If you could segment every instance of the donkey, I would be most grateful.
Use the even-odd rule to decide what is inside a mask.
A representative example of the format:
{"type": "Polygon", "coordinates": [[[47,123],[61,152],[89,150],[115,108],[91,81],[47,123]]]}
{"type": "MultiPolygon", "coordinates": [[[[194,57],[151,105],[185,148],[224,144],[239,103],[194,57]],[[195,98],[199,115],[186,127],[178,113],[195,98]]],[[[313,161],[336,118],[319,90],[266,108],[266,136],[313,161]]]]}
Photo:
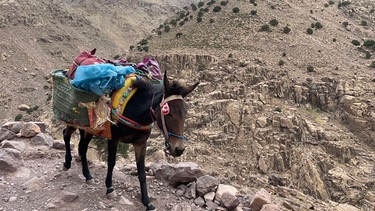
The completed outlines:
{"type": "MultiPolygon", "coordinates": [[[[164,137],[165,153],[176,157],[182,155],[186,147],[186,140],[183,135],[184,129],[184,123],[187,115],[188,105],[183,99],[198,86],[199,82],[189,86],[183,86],[176,82],[170,83],[167,76],[167,72],[165,70],[163,83],[154,84],[149,79],[135,80],[134,84],[138,89],[136,93],[129,101],[122,114],[119,122],[124,123],[111,125],[112,138],[108,142],[108,168],[105,182],[107,190],[106,194],[110,197],[116,196],[112,182],[112,177],[113,169],[116,163],[116,155],[118,142],[130,143],[134,146],[138,177],[140,184],[142,202],[147,210],[155,210],[155,208],[150,202],[147,190],[145,166],[145,161],[147,141],[151,133],[153,122],[157,125],[164,137]]],[[[80,136],[78,151],[81,158],[83,175],[88,183],[93,183],[93,178],[89,170],[86,155],[89,143],[93,136],[89,132],[79,128],[80,136]]],[[[64,166],[64,170],[68,170],[71,166],[72,159],[70,145],[71,135],[78,127],[69,125],[63,130],[63,134],[66,150],[64,166]]]]}

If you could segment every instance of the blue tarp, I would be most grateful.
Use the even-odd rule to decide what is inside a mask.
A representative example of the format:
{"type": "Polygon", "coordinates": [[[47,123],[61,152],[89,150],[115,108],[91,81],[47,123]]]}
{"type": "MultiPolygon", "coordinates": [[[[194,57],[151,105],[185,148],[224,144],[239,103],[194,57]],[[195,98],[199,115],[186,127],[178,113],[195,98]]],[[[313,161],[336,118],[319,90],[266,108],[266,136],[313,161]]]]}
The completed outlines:
{"type": "Polygon", "coordinates": [[[123,87],[125,82],[126,76],[132,73],[135,73],[135,69],[131,66],[117,66],[110,64],[92,64],[94,65],[78,66],[74,78],[71,83],[78,88],[91,91],[99,95],[103,95],[107,93],[111,93],[112,91],[117,90],[123,87]]]}

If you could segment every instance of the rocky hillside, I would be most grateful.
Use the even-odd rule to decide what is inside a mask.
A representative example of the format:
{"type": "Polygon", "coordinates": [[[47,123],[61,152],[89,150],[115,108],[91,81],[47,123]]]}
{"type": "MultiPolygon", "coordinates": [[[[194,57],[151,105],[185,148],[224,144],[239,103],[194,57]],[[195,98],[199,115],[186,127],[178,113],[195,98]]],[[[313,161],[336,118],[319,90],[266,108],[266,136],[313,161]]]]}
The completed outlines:
{"type": "MultiPolygon", "coordinates": [[[[147,55],[155,56],[164,70],[168,70],[175,79],[192,83],[200,79],[201,84],[188,99],[191,107],[185,133],[189,139],[189,146],[185,155],[177,159],[168,158],[168,162],[193,161],[200,166],[204,174],[215,176],[222,184],[231,184],[244,194],[253,195],[262,188],[272,194],[273,200],[282,210],[356,210],[375,210],[375,188],[373,178],[375,174],[375,130],[374,126],[375,86],[374,55],[375,1],[323,1],[319,0],[295,1],[244,1],[236,0],[231,1],[206,1],[187,6],[183,12],[172,16],[165,14],[166,19],[135,32],[131,40],[125,33],[128,28],[119,23],[127,14],[116,11],[117,16],[109,16],[107,8],[124,6],[120,3],[109,1],[87,4],[76,1],[55,1],[51,7],[30,3],[17,4],[18,1],[2,1],[0,11],[9,11],[1,18],[0,47],[4,64],[0,104],[6,109],[0,111],[0,117],[12,119],[19,113],[23,114],[23,120],[33,119],[49,122],[53,117],[48,99],[51,93],[47,77],[50,70],[67,66],[78,51],[97,47],[101,56],[106,57],[122,56],[136,61],[147,55]],[[113,17],[105,23],[98,21],[98,17],[113,17]],[[26,111],[19,111],[16,106],[27,104],[26,111]]],[[[161,149],[162,137],[155,131],[150,142],[147,159],[153,162],[164,158],[161,149]]],[[[51,129],[56,139],[61,133],[61,126],[52,124],[51,129]]],[[[148,4],[132,1],[139,8],[146,9],[148,4]]],[[[146,17],[134,19],[148,23],[146,17]]],[[[160,6],[153,6],[153,12],[160,6]]],[[[127,162],[133,162],[131,155],[127,162]]]]}
{"type": "Polygon", "coordinates": [[[191,142],[190,150],[182,160],[194,160],[210,173],[229,183],[236,182],[238,186],[262,187],[266,182],[276,195],[282,194],[274,186],[292,187],[325,202],[332,201],[351,204],[366,210],[374,209],[374,184],[372,178],[375,173],[374,161],[375,137],[374,119],[375,93],[375,72],[371,64],[374,60],[374,2],[314,1],[258,1],[254,3],[242,1],[210,1],[195,10],[193,6],[182,15],[172,18],[150,36],[142,47],[149,51],[145,54],[157,55],[167,69],[188,80],[200,79],[202,84],[191,99],[192,113],[188,129],[191,142]],[[175,27],[172,20],[178,20],[175,27]]]}
{"type": "Polygon", "coordinates": [[[0,109],[0,119],[14,119],[17,115],[22,114],[25,120],[32,120],[39,117],[43,112],[51,110],[44,105],[50,100],[50,90],[51,86],[47,81],[52,70],[68,67],[79,52],[98,48],[97,55],[110,59],[127,51],[130,45],[134,45],[153,29],[159,25],[167,18],[181,10],[184,5],[195,0],[183,1],[179,0],[173,1],[143,1],[139,0],[123,1],[115,1],[99,0],[95,1],[83,0],[55,0],[51,1],[43,0],[5,0],[0,2],[0,38],[1,67],[0,71],[2,78],[0,100],[0,106],[5,109],[0,109]],[[21,112],[16,109],[21,104],[28,104],[30,112],[21,112]]]}

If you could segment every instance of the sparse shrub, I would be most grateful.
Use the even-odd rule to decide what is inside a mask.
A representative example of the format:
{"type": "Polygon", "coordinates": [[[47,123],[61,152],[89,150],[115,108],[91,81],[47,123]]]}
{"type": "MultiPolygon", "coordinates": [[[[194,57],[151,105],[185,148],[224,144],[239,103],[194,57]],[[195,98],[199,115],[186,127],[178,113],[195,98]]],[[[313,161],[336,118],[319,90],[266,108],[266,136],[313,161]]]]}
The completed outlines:
{"type": "Polygon", "coordinates": [[[333,5],[334,3],[335,2],[331,0],[327,3],[330,5],[333,5]]]}
{"type": "Polygon", "coordinates": [[[256,15],[257,13],[257,11],[256,10],[252,10],[250,13],[252,14],[250,15],[256,15]]]}
{"type": "Polygon", "coordinates": [[[308,67],[307,65],[307,71],[310,72],[314,72],[314,68],[315,69],[313,66],[309,65],[308,67]]]}
{"type": "Polygon", "coordinates": [[[283,60],[279,60],[278,64],[281,66],[285,64],[285,61],[283,60]]]}
{"type": "Polygon", "coordinates": [[[277,26],[279,22],[275,19],[273,19],[269,21],[269,24],[273,26],[277,26]]]}
{"type": "Polygon", "coordinates": [[[220,6],[216,6],[213,8],[213,12],[217,12],[221,11],[221,7],[220,6]]]}
{"type": "MultiPolygon", "coordinates": [[[[106,141],[103,140],[95,137],[96,138],[93,138],[91,142],[95,147],[98,154],[100,160],[106,160],[106,159],[108,155],[108,147],[106,141]]],[[[124,142],[119,142],[118,144],[117,153],[121,156],[125,158],[129,157],[128,156],[128,152],[129,144],[123,143],[124,142]]]]}
{"type": "Polygon", "coordinates": [[[52,100],[52,95],[50,94],[48,94],[46,101],[48,102],[52,100]]]}
{"type": "Polygon", "coordinates": [[[270,31],[270,26],[268,24],[264,24],[264,26],[263,24],[260,30],[261,32],[266,31],[266,32],[270,31]]]}
{"type": "Polygon", "coordinates": [[[214,19],[210,19],[209,21],[210,23],[214,23],[214,19]]]}
{"type": "Polygon", "coordinates": [[[31,114],[34,110],[31,108],[27,110],[26,111],[27,114],[31,114]]]}
{"type": "Polygon", "coordinates": [[[341,24],[345,27],[346,27],[350,24],[346,21],[341,24]]]}
{"type": "Polygon", "coordinates": [[[137,44],[142,45],[147,45],[148,44],[148,40],[147,39],[143,39],[137,44]]]}
{"type": "Polygon", "coordinates": [[[199,64],[198,65],[198,71],[203,71],[205,68],[206,70],[206,68],[205,64],[201,63],[199,64]]]}
{"type": "Polygon", "coordinates": [[[133,45],[132,45],[128,48],[131,50],[132,50],[136,47],[133,45]]]}
{"type": "Polygon", "coordinates": [[[204,14],[205,13],[201,10],[202,11],[199,11],[197,15],[198,17],[202,17],[204,14]]]}
{"type": "Polygon", "coordinates": [[[177,33],[176,34],[176,38],[180,38],[182,35],[182,34],[183,33],[179,32],[177,33]]]}
{"type": "Polygon", "coordinates": [[[326,3],[325,2],[324,7],[329,7],[329,5],[330,4],[326,3]]]}
{"type": "Polygon", "coordinates": [[[283,33],[287,34],[292,30],[287,26],[285,26],[283,30],[283,33]]]}
{"type": "Polygon", "coordinates": [[[228,58],[232,58],[233,56],[231,52],[228,56],[228,58]]]}
{"type": "Polygon", "coordinates": [[[374,79],[373,77],[372,82],[375,82],[375,78],[374,79]]]}
{"type": "Polygon", "coordinates": [[[16,114],[15,121],[20,121],[23,117],[23,115],[22,114],[18,114],[17,116],[16,114]]]}
{"type": "Polygon", "coordinates": [[[366,59],[370,59],[372,55],[370,54],[372,53],[366,52],[365,57],[366,59]]]}
{"type": "Polygon", "coordinates": [[[179,26],[183,26],[185,23],[186,22],[183,21],[179,22],[179,26]]]}
{"type": "Polygon", "coordinates": [[[223,6],[227,5],[228,1],[222,1],[221,0],[220,5],[223,6]]]}
{"type": "Polygon", "coordinates": [[[170,31],[170,27],[169,26],[165,26],[164,29],[164,31],[168,33],[170,31]]]}
{"type": "Polygon", "coordinates": [[[313,10],[310,10],[310,14],[313,14],[313,10]]]}
{"type": "Polygon", "coordinates": [[[279,107],[277,107],[273,110],[277,112],[282,112],[282,109],[279,107]]]}
{"type": "Polygon", "coordinates": [[[286,55],[285,51],[283,54],[282,52],[282,56],[285,57],[286,55]]]}
{"type": "Polygon", "coordinates": [[[352,3],[348,1],[344,1],[338,4],[338,8],[341,8],[343,6],[347,6],[351,4],[352,3]]]}
{"type": "Polygon", "coordinates": [[[250,3],[254,4],[255,2],[255,0],[250,0],[250,3]]]}
{"type": "Polygon", "coordinates": [[[116,60],[120,58],[120,54],[119,56],[118,54],[114,56],[113,59],[116,60]]]}
{"type": "Polygon", "coordinates": [[[311,28],[309,28],[306,30],[307,34],[313,34],[313,29],[311,28]]]}
{"type": "Polygon", "coordinates": [[[198,6],[199,8],[203,6],[204,6],[204,2],[202,1],[201,0],[198,4],[198,6]]]}
{"type": "Polygon", "coordinates": [[[185,13],[183,12],[181,12],[179,16],[179,19],[181,19],[185,17],[185,13]]]}
{"type": "Polygon", "coordinates": [[[148,46],[144,46],[143,49],[143,51],[148,52],[149,51],[149,47],[148,46]]]}
{"type": "Polygon", "coordinates": [[[34,111],[35,111],[39,109],[39,105],[38,107],[37,105],[32,108],[34,111]]]}
{"type": "Polygon", "coordinates": [[[361,25],[363,26],[367,26],[367,21],[363,20],[362,22],[361,20],[361,25]]]}
{"type": "Polygon", "coordinates": [[[323,26],[320,22],[316,22],[315,24],[315,28],[318,29],[324,28],[323,27],[323,26]]]}
{"type": "Polygon", "coordinates": [[[360,44],[361,43],[357,40],[352,40],[351,43],[356,46],[359,46],[360,44]]]}
{"type": "Polygon", "coordinates": [[[198,23],[202,21],[202,18],[200,17],[198,17],[197,20],[198,23]]]}
{"type": "Polygon", "coordinates": [[[197,6],[193,3],[191,5],[192,11],[196,11],[197,10],[197,6]]]}
{"type": "Polygon", "coordinates": [[[332,41],[335,42],[338,40],[335,38],[334,37],[332,41]]]}
{"type": "Polygon", "coordinates": [[[375,46],[375,41],[373,40],[368,40],[364,41],[364,42],[363,46],[367,47],[371,47],[375,46]]]}
{"type": "Polygon", "coordinates": [[[311,26],[311,28],[315,28],[315,23],[312,23],[311,26]]]}
{"type": "Polygon", "coordinates": [[[206,4],[208,5],[212,5],[216,3],[216,0],[211,0],[211,1],[206,4]]]}
{"type": "Polygon", "coordinates": [[[172,20],[170,23],[171,25],[176,26],[177,24],[177,20],[172,20]]]}
{"type": "Polygon", "coordinates": [[[235,7],[231,10],[235,13],[241,12],[239,11],[241,10],[237,7],[235,7]]]}
{"type": "Polygon", "coordinates": [[[375,68],[375,60],[373,61],[372,62],[369,66],[373,68],[375,68]]]}

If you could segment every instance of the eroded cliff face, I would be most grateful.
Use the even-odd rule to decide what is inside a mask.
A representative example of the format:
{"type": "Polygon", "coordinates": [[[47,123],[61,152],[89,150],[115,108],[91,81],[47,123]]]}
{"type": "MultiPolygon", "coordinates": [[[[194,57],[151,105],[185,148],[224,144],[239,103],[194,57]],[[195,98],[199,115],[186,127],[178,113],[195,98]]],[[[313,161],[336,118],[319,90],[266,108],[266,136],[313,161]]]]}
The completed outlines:
{"type": "Polygon", "coordinates": [[[200,56],[171,55],[159,58],[169,58],[168,64],[172,65],[163,67],[181,80],[192,81],[200,79],[200,86],[188,100],[191,107],[186,127],[190,142],[187,154],[183,159],[196,161],[210,173],[228,182],[234,182],[239,186],[257,185],[261,187],[268,183],[271,189],[280,194],[275,186],[292,187],[316,198],[327,202],[331,200],[342,203],[347,203],[361,207],[373,208],[375,194],[372,177],[375,171],[373,163],[375,158],[374,147],[374,96],[375,86],[362,77],[339,79],[328,77],[313,80],[312,78],[302,81],[282,69],[273,69],[252,64],[252,62],[229,60],[219,61],[206,55],[200,56]],[[206,68],[198,71],[199,61],[212,62],[206,68]]]}

